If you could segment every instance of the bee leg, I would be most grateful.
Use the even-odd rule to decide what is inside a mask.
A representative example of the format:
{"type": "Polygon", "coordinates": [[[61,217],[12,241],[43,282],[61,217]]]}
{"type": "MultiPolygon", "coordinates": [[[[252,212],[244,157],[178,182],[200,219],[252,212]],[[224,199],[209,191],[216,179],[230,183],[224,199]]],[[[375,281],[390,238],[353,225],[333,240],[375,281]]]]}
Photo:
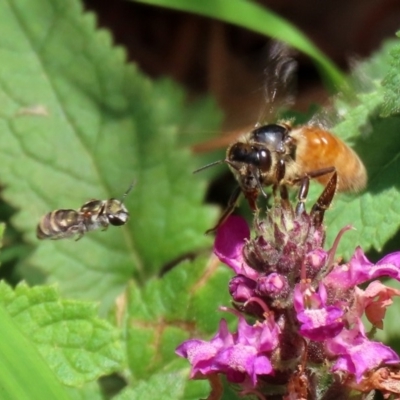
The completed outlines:
{"type": "Polygon", "coordinates": [[[336,171],[336,169],[333,165],[333,167],[329,167],[312,171],[307,172],[304,176],[293,180],[292,183],[293,184],[298,184],[298,183],[302,184],[304,178],[306,177],[309,179],[316,178],[332,173],[336,171]]]}
{"type": "Polygon", "coordinates": [[[272,188],[272,194],[274,201],[275,204],[277,201],[277,193],[278,185],[274,184],[272,188]]]}
{"type": "Polygon", "coordinates": [[[312,208],[310,215],[312,219],[315,226],[319,226],[322,224],[325,212],[329,207],[332,202],[334,196],[336,192],[338,180],[337,172],[335,170],[323,191],[312,208]]]}
{"type": "Polygon", "coordinates": [[[305,202],[307,198],[308,194],[310,181],[310,177],[307,175],[301,179],[301,182],[300,187],[297,198],[298,200],[296,207],[296,216],[299,216],[305,212],[305,202]]]}
{"type": "Polygon", "coordinates": [[[238,200],[241,193],[241,189],[238,185],[232,193],[229,199],[228,204],[226,208],[216,224],[213,228],[209,229],[204,233],[208,234],[217,230],[227,219],[232,213],[234,210],[236,206],[238,200]]]}
{"type": "Polygon", "coordinates": [[[260,191],[264,198],[266,198],[268,201],[269,195],[269,194],[265,192],[264,188],[263,188],[261,183],[258,177],[257,179],[257,184],[260,191]]]}
{"type": "Polygon", "coordinates": [[[279,159],[276,166],[275,175],[276,183],[277,181],[279,185],[282,182],[285,176],[286,171],[286,167],[285,160],[283,159],[279,159]]]}
{"type": "Polygon", "coordinates": [[[102,231],[106,231],[108,229],[109,223],[109,222],[103,219],[99,221],[101,226],[102,226],[101,232],[102,231]]]}
{"type": "MultiPolygon", "coordinates": [[[[298,194],[298,203],[296,207],[296,215],[298,216],[305,212],[305,202],[307,198],[309,189],[310,181],[311,178],[316,178],[327,174],[332,173],[336,174],[336,182],[337,180],[337,175],[335,167],[326,168],[308,172],[303,177],[293,180],[292,184],[300,183],[300,188],[298,194]]],[[[333,176],[333,174],[329,181],[327,187],[333,176]]],[[[321,194],[320,198],[324,195],[321,194]]],[[[318,204],[319,198],[317,202],[318,204]]],[[[328,205],[329,206],[330,202],[328,205]]]]}
{"type": "Polygon", "coordinates": [[[84,235],[87,231],[86,226],[82,224],[81,223],[78,227],[77,232],[78,235],[76,239],[74,240],[76,241],[80,240],[84,235]]]}
{"type": "MultiPolygon", "coordinates": [[[[261,181],[261,174],[260,170],[258,170],[256,175],[254,175],[257,185],[259,191],[266,200],[266,207],[268,210],[268,202],[271,196],[271,194],[266,192],[263,187],[261,181]]],[[[257,218],[259,214],[259,210],[257,206],[256,201],[258,195],[259,194],[254,191],[250,195],[246,196],[246,198],[252,211],[253,211],[257,218]]]]}
{"type": "Polygon", "coordinates": [[[288,209],[290,208],[289,195],[288,195],[286,187],[282,183],[282,182],[285,177],[286,170],[286,166],[285,162],[283,158],[279,159],[276,165],[275,174],[275,182],[279,182],[273,186],[275,187],[273,187],[274,198],[276,202],[276,191],[279,185],[279,189],[281,197],[281,203],[283,208],[288,209]]]}
{"type": "Polygon", "coordinates": [[[282,183],[279,187],[280,192],[281,204],[282,209],[292,212],[292,207],[289,198],[288,189],[287,191],[287,186],[283,184],[282,183]]]}
{"type": "Polygon", "coordinates": [[[84,235],[85,231],[80,229],[78,232],[78,235],[75,240],[76,241],[80,240],[84,235]]]}

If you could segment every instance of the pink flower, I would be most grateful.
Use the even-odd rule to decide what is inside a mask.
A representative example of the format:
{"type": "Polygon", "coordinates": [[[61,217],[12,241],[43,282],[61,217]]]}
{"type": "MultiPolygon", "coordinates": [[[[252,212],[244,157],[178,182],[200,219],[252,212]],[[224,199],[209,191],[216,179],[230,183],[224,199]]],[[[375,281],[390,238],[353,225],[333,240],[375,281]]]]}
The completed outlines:
{"type": "Polygon", "coordinates": [[[227,348],[233,345],[234,341],[233,335],[229,333],[226,321],[223,318],[220,322],[219,331],[210,342],[195,339],[184,342],[176,349],[176,352],[179,356],[187,358],[192,365],[191,378],[200,378],[218,370],[214,365],[215,357],[221,349],[227,348]]]}
{"type": "Polygon", "coordinates": [[[393,302],[391,297],[400,296],[400,290],[388,287],[384,285],[379,281],[372,281],[365,290],[356,287],[356,298],[357,300],[355,308],[357,311],[357,316],[361,317],[364,312],[369,321],[376,327],[383,330],[383,320],[385,316],[387,307],[389,307],[393,302]]]}
{"type": "Polygon", "coordinates": [[[351,330],[344,330],[337,336],[327,341],[326,347],[328,352],[337,360],[332,369],[334,371],[343,371],[347,373],[354,374],[358,383],[363,379],[364,374],[368,371],[372,371],[383,364],[392,364],[400,362],[398,355],[391,349],[381,343],[369,340],[365,334],[361,321],[351,330]]]}
{"type": "Polygon", "coordinates": [[[361,319],[364,314],[375,327],[382,328],[387,307],[392,304],[392,296],[400,296],[400,290],[390,288],[375,280],[380,277],[389,277],[400,281],[400,252],[390,254],[375,264],[368,260],[359,246],[348,263],[334,263],[334,252],[341,237],[349,227],[342,228],[332,249],[327,251],[322,248],[325,235],[324,226],[316,225],[307,213],[297,216],[289,210],[276,207],[269,211],[265,221],[255,221],[256,236],[252,238],[246,222],[239,217],[231,216],[218,230],[214,248],[215,254],[237,274],[229,281],[229,290],[239,319],[237,332],[230,334],[223,319],[217,334],[209,342],[195,339],[189,340],[178,347],[177,354],[188,359],[192,366],[191,377],[200,379],[215,373],[224,374],[230,382],[236,383],[244,391],[252,390],[262,396],[279,395],[286,393],[284,398],[317,398],[319,393],[328,393],[331,388],[337,397],[346,398],[351,387],[364,393],[379,389],[385,394],[396,393],[376,379],[378,371],[390,373],[393,381],[400,381],[392,371],[400,371],[400,359],[394,351],[387,346],[368,337],[361,319]],[[372,280],[364,291],[357,286],[372,280]],[[241,314],[256,321],[249,324],[241,314]],[[338,374],[337,379],[332,379],[331,374],[338,374]]]}
{"type": "Polygon", "coordinates": [[[258,276],[257,272],[248,266],[243,256],[243,248],[246,242],[246,240],[250,238],[250,231],[246,222],[244,219],[236,216],[230,216],[226,222],[218,229],[217,235],[214,246],[214,252],[221,261],[233,269],[235,273],[243,275],[251,279],[256,280],[258,276]]]}
{"type": "Polygon", "coordinates": [[[366,257],[361,248],[357,246],[355,253],[349,263],[338,265],[328,274],[324,280],[324,284],[344,290],[355,287],[355,286],[379,277],[390,277],[400,281],[400,252],[390,254],[375,264],[371,263],[366,257]]]}
{"type": "Polygon", "coordinates": [[[320,284],[318,293],[308,284],[298,284],[295,289],[294,298],[294,307],[297,313],[297,320],[301,323],[299,331],[305,337],[317,341],[322,341],[334,337],[340,333],[344,326],[342,318],[344,314],[344,310],[338,307],[327,304],[327,294],[324,285],[320,284]]]}
{"type": "Polygon", "coordinates": [[[254,387],[257,383],[260,375],[268,375],[274,373],[269,357],[278,343],[279,328],[272,319],[267,319],[262,323],[257,323],[254,325],[249,325],[244,318],[239,318],[238,331],[233,334],[229,334],[225,320],[221,320],[219,332],[210,342],[194,339],[186,341],[177,348],[176,353],[182,357],[187,358],[192,365],[191,377],[198,379],[217,372],[224,373],[229,381],[237,383],[248,382],[250,387],[254,387]]]}

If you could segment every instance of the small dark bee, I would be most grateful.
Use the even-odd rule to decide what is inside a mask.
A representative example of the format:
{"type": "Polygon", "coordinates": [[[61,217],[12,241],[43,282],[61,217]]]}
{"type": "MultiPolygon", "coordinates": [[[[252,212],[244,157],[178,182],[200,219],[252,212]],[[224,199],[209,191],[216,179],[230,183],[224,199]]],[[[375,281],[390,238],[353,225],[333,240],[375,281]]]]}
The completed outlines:
{"type": "Polygon", "coordinates": [[[114,226],[122,226],[129,220],[129,212],[123,203],[127,195],[135,185],[132,183],[120,200],[113,198],[106,200],[90,200],[83,205],[79,210],[67,209],[63,209],[55,210],[43,216],[40,221],[37,227],[37,235],[38,239],[48,239],[55,240],[73,237],[77,235],[77,241],[87,232],[99,229],[106,230],[110,224],[114,226]]]}

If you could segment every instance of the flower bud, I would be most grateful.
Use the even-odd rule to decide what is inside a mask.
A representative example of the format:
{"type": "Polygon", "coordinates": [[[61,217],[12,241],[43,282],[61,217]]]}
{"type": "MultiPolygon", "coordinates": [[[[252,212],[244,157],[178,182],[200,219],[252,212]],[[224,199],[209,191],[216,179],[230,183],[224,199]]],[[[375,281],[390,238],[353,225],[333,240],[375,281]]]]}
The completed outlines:
{"type": "Polygon", "coordinates": [[[256,287],[256,282],[242,275],[237,275],[230,280],[229,285],[229,291],[233,299],[238,302],[245,302],[254,295],[254,291],[256,287]]]}
{"type": "Polygon", "coordinates": [[[286,277],[280,274],[276,273],[272,273],[268,275],[260,277],[257,282],[256,292],[260,295],[268,297],[273,299],[278,298],[283,298],[287,297],[289,289],[289,285],[286,277]]]}

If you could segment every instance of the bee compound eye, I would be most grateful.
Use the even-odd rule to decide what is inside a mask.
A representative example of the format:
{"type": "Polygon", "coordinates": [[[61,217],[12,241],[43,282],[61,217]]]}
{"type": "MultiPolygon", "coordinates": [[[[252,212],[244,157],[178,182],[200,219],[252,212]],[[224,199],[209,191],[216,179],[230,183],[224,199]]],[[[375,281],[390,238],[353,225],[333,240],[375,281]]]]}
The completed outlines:
{"type": "Polygon", "coordinates": [[[248,146],[243,143],[236,143],[231,147],[229,157],[230,161],[237,162],[243,162],[248,163],[249,161],[249,156],[251,159],[251,150],[248,146]]]}
{"type": "Polygon", "coordinates": [[[258,150],[258,158],[259,166],[260,170],[265,171],[269,171],[271,167],[272,162],[271,159],[271,154],[269,150],[268,149],[258,150]]]}
{"type": "Polygon", "coordinates": [[[127,222],[128,218],[128,214],[124,213],[121,213],[117,215],[109,215],[109,221],[111,225],[116,226],[121,226],[125,224],[127,222]]]}

